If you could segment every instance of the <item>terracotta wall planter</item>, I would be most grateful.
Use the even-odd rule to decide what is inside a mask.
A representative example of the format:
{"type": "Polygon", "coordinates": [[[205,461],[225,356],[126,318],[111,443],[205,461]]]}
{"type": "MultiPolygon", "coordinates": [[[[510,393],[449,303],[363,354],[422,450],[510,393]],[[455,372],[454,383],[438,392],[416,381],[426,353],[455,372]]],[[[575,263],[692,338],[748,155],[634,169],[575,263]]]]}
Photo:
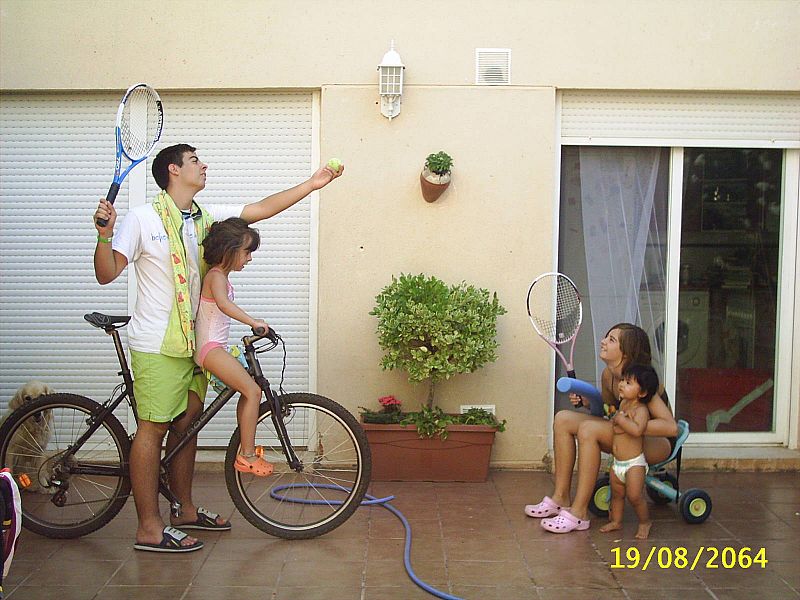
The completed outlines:
{"type": "Polygon", "coordinates": [[[438,175],[427,170],[428,169],[424,169],[420,175],[420,181],[423,198],[430,203],[436,201],[450,185],[451,178],[450,174],[438,175]]]}
{"type": "Polygon", "coordinates": [[[483,482],[488,478],[489,460],[496,430],[492,426],[474,425],[454,425],[448,427],[449,437],[444,441],[439,438],[420,438],[414,426],[391,425],[363,423],[370,445],[373,463],[372,481],[444,481],[483,482]]]}

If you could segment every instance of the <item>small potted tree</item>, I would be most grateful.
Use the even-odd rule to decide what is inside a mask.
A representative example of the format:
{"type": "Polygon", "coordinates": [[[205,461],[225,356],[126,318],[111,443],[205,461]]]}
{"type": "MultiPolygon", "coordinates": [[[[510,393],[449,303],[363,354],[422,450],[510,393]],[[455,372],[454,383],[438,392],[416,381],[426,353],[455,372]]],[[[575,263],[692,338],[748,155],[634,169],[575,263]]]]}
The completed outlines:
{"type": "Polygon", "coordinates": [[[403,369],[412,383],[428,383],[427,399],[420,411],[404,414],[399,425],[370,425],[366,410],[362,417],[373,452],[373,480],[394,479],[448,481],[485,481],[495,432],[504,428],[505,422],[498,422],[492,414],[473,411],[465,415],[449,415],[435,405],[435,391],[438,384],[460,373],[470,373],[497,358],[496,324],[498,317],[506,312],[495,294],[463,282],[449,286],[435,277],[402,274],[376,296],[376,304],[370,314],[378,318],[378,341],[384,352],[380,367],[387,370],[403,369]]]}
{"type": "Polygon", "coordinates": [[[448,154],[443,151],[430,154],[426,159],[423,170],[420,176],[420,180],[423,197],[427,202],[433,202],[439,198],[449,185],[451,180],[451,169],[453,164],[453,160],[448,154]]]}

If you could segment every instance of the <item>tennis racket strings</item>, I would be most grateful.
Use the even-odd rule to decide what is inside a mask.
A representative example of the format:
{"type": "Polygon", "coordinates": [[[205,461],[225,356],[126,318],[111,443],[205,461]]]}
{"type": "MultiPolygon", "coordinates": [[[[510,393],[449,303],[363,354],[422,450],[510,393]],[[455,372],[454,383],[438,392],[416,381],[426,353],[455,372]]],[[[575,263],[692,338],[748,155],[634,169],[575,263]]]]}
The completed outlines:
{"type": "Polygon", "coordinates": [[[582,306],[579,294],[573,283],[565,276],[558,274],[549,274],[542,277],[532,286],[528,306],[530,318],[537,333],[549,341],[558,344],[563,344],[575,336],[581,324],[582,318],[582,306]]]}
{"type": "Polygon", "coordinates": [[[160,99],[156,92],[148,86],[140,85],[131,90],[129,97],[125,101],[120,121],[120,139],[123,151],[132,162],[147,156],[160,136],[163,118],[160,99]]]}

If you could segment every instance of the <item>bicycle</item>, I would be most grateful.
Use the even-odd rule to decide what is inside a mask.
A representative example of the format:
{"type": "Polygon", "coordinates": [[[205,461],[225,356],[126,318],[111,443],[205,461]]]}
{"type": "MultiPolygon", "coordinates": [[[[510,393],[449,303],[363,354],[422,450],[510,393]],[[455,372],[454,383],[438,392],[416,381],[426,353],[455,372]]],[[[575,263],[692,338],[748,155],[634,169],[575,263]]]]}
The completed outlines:
{"type": "MultiPolygon", "coordinates": [[[[371,477],[371,454],[365,433],[351,413],[331,399],[309,393],[285,393],[282,387],[286,364],[286,347],[281,337],[272,330],[258,331],[242,338],[247,369],[263,390],[264,400],[260,405],[255,443],[264,449],[264,458],[275,465],[275,472],[267,478],[239,472],[232,467],[241,442],[238,426],[232,434],[225,456],[225,482],[234,504],[247,521],[268,534],[287,539],[308,539],[327,533],[344,523],[361,504],[371,477]],[[283,347],[283,366],[278,393],[273,392],[256,355],[276,348],[280,342],[283,347]],[[299,497],[287,497],[288,490],[301,492],[299,497]]],[[[113,413],[126,400],[136,418],[133,381],[118,330],[129,322],[130,316],[110,316],[94,312],[83,318],[112,337],[121,369],[122,381],[103,404],[79,395],[64,393],[46,395],[15,410],[0,428],[0,460],[29,491],[22,493],[23,525],[31,531],[52,538],[79,538],[103,527],[117,515],[131,494],[128,466],[132,437],[113,413]]],[[[168,486],[167,469],[173,458],[237,392],[225,387],[188,428],[181,439],[161,460],[159,493],[168,500],[172,513],[179,517],[182,507],[168,486]]]]}

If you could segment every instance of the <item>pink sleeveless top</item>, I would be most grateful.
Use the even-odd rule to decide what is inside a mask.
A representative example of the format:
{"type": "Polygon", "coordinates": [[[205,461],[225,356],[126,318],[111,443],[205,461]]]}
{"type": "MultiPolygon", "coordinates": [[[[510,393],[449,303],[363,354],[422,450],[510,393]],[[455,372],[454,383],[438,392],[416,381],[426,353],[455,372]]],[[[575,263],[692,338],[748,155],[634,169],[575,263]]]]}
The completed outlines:
{"type": "MultiPolygon", "coordinates": [[[[202,367],[204,358],[211,349],[219,347],[225,348],[228,343],[231,318],[221,311],[214,300],[201,296],[195,325],[196,345],[195,361],[202,367]]],[[[228,299],[234,302],[234,289],[228,280],[228,299]]]]}

